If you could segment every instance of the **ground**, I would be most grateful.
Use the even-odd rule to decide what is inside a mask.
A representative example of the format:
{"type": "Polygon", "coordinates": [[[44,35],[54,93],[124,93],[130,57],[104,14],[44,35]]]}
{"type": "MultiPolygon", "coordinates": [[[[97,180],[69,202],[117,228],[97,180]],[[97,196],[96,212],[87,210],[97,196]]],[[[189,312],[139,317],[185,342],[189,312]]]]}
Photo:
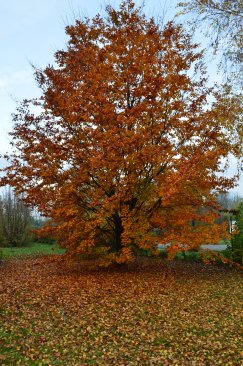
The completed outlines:
{"type": "Polygon", "coordinates": [[[193,365],[198,366],[225,365],[243,365],[242,343],[242,272],[225,266],[206,265],[202,263],[176,260],[171,262],[160,258],[140,258],[135,263],[124,268],[94,269],[89,261],[70,264],[55,263],[53,255],[44,257],[4,260],[0,267],[0,364],[5,365],[47,365],[84,366],[89,365],[106,366],[113,365],[148,366],[193,365]]]}

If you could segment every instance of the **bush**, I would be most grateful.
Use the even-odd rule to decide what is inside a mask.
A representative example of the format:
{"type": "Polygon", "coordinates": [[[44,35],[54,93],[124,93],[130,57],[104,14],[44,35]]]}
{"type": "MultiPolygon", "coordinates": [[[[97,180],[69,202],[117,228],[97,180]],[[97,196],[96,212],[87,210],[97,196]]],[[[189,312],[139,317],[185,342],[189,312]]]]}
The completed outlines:
{"type": "Polygon", "coordinates": [[[199,259],[200,257],[199,252],[194,250],[189,250],[191,251],[181,251],[177,253],[175,257],[176,259],[185,260],[189,260],[194,261],[199,259]]]}

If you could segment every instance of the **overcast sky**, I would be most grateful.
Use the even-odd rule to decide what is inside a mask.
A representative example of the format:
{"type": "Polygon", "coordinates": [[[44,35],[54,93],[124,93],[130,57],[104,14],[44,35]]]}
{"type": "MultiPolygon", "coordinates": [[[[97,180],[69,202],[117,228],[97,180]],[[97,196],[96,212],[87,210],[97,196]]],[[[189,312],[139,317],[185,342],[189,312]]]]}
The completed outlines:
{"type": "MultiPolygon", "coordinates": [[[[15,112],[16,104],[16,100],[38,96],[39,92],[34,79],[31,63],[38,67],[44,67],[49,63],[53,63],[53,55],[56,50],[64,48],[66,43],[65,28],[67,24],[73,23],[74,19],[86,15],[91,17],[103,10],[106,4],[117,5],[121,1],[115,0],[106,1],[98,0],[5,0],[0,0],[0,155],[9,149],[9,140],[8,133],[12,128],[11,113],[15,112]]],[[[148,16],[155,15],[153,16],[161,15],[167,20],[171,19],[177,11],[175,7],[177,0],[147,0],[145,3],[145,11],[148,16]]],[[[233,192],[243,196],[243,177],[241,177],[240,184],[233,192]]],[[[212,79],[219,79],[211,65],[210,75],[212,79]]],[[[235,164],[233,162],[228,174],[233,174],[235,168],[235,164]]],[[[141,5],[141,0],[135,2],[141,5]]],[[[0,161],[1,166],[4,161],[0,161]]]]}

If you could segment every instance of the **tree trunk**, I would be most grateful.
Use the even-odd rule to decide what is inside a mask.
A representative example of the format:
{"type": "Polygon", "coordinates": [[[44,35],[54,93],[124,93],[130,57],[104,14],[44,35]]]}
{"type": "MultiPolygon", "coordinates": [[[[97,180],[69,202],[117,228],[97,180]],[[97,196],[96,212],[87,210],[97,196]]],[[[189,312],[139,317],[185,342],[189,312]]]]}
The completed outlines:
{"type": "Polygon", "coordinates": [[[113,247],[112,249],[117,252],[121,250],[122,247],[121,242],[121,236],[123,231],[122,222],[120,215],[119,215],[117,211],[113,216],[113,220],[115,227],[114,234],[114,242],[113,247]]]}

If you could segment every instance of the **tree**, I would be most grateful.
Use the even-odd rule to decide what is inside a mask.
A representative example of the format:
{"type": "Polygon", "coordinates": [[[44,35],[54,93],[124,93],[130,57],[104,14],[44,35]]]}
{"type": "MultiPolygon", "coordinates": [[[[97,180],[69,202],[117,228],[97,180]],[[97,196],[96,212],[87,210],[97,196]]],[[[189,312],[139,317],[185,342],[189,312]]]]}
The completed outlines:
{"type": "MultiPolygon", "coordinates": [[[[5,246],[6,242],[4,235],[3,224],[3,204],[1,196],[0,197],[0,247],[5,246]]],[[[1,257],[0,260],[1,262],[1,257]]]]}
{"type": "Polygon", "coordinates": [[[231,242],[232,256],[233,261],[243,264],[243,201],[239,204],[238,209],[235,218],[235,231],[232,238],[231,242]]]}
{"type": "Polygon", "coordinates": [[[11,134],[14,153],[7,157],[9,161],[2,184],[12,184],[18,194],[26,195],[25,201],[37,207],[50,221],[45,230],[50,232],[60,245],[67,248],[67,255],[97,252],[104,254],[106,263],[113,262],[122,263],[133,259],[137,248],[157,250],[157,243],[171,243],[169,250],[171,257],[182,247],[186,249],[207,242],[217,242],[225,230],[214,222],[217,215],[216,191],[234,186],[233,179],[227,179],[219,176],[221,159],[231,151],[237,154],[239,149],[234,125],[238,115],[239,103],[234,96],[207,88],[204,68],[202,64],[202,54],[181,27],[170,22],[161,30],[152,18],[147,20],[141,9],[136,7],[131,0],[122,2],[118,11],[108,5],[104,19],[99,15],[92,19],[77,20],[75,24],[66,28],[69,39],[67,49],[55,53],[55,65],[36,71],[36,77],[43,94],[40,99],[24,101],[15,116],[15,127],[11,134]],[[154,236],[154,227],[160,229],[160,238],[154,236]],[[210,94],[212,99],[209,107],[207,100],[210,94]],[[201,225],[191,225],[195,220],[201,225]],[[208,207],[201,214],[201,207],[208,207]]]}
{"type": "Polygon", "coordinates": [[[232,241],[232,237],[233,229],[235,225],[235,216],[238,211],[238,208],[243,201],[243,198],[236,194],[234,196],[227,192],[223,193],[220,193],[217,198],[217,200],[220,206],[220,216],[217,220],[218,223],[227,222],[228,227],[228,231],[231,235],[231,240],[229,241],[232,241]]]}
{"type": "Polygon", "coordinates": [[[25,205],[21,199],[13,194],[9,188],[2,196],[0,200],[0,236],[2,244],[14,247],[26,244],[30,237],[29,233],[31,221],[31,216],[30,209],[25,205]]]}
{"type": "Polygon", "coordinates": [[[237,209],[240,203],[242,202],[243,198],[237,194],[235,194],[233,195],[228,192],[223,192],[225,193],[220,193],[217,198],[218,203],[220,204],[220,208],[223,210],[230,210],[237,209]]]}
{"type": "Polygon", "coordinates": [[[182,13],[190,13],[196,16],[193,23],[195,28],[201,25],[206,35],[210,37],[210,45],[216,54],[221,54],[221,66],[228,75],[231,76],[234,81],[241,86],[242,82],[242,61],[243,57],[242,53],[243,45],[243,29],[242,25],[243,17],[243,4],[242,0],[190,0],[190,1],[178,3],[183,9],[182,13]]]}

